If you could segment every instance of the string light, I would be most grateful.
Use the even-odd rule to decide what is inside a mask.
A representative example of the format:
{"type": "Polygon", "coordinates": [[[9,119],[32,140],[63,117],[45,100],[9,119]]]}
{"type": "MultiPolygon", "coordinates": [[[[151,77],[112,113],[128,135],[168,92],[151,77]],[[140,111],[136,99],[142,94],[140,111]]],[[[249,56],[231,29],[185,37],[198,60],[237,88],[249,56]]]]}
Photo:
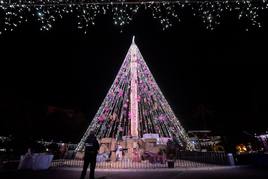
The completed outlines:
{"type": "Polygon", "coordinates": [[[141,53],[135,43],[133,37],[133,42],[130,47],[121,67],[112,85],[93,119],[78,145],[76,151],[82,150],[84,143],[91,131],[94,131],[97,137],[101,139],[106,137],[119,139],[124,137],[123,136],[135,138],[141,138],[144,134],[153,133],[157,133],[161,137],[170,137],[168,138],[176,137],[181,146],[188,150],[192,150],[195,148],[190,141],[188,136],[177,117],[175,115],[156,82],[146,63],[143,58],[141,53]]]}
{"type": "Polygon", "coordinates": [[[88,26],[95,25],[96,17],[102,15],[108,14],[112,16],[113,24],[120,27],[123,27],[129,24],[137,13],[142,9],[149,11],[154,19],[156,19],[161,25],[163,30],[170,28],[176,21],[180,21],[183,8],[190,8],[194,16],[199,16],[207,29],[213,30],[216,26],[220,24],[223,13],[238,12],[237,19],[247,19],[251,26],[261,27],[261,23],[258,18],[259,16],[259,12],[268,8],[267,0],[166,0],[162,1],[146,0],[139,1],[137,0],[0,0],[0,34],[4,31],[12,31],[22,23],[28,22],[31,15],[37,19],[40,24],[40,29],[46,31],[51,29],[55,21],[62,18],[66,14],[74,14],[77,19],[77,27],[86,33],[88,26]]]}

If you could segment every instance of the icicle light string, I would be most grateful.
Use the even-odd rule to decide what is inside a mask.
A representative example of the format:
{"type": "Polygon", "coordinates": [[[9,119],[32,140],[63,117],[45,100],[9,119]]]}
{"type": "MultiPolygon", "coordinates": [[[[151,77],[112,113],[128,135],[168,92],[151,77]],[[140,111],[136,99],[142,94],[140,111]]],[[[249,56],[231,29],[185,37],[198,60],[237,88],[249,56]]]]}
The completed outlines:
{"type": "Polygon", "coordinates": [[[28,22],[31,16],[35,17],[41,25],[40,29],[43,31],[48,31],[53,27],[53,23],[58,19],[60,19],[66,14],[74,14],[77,18],[77,27],[85,33],[86,33],[89,26],[95,25],[95,20],[98,15],[111,15],[114,25],[122,27],[130,23],[141,8],[149,11],[154,19],[156,19],[161,24],[163,31],[169,28],[177,21],[181,21],[181,12],[184,7],[189,7],[194,15],[200,17],[206,28],[212,30],[221,23],[221,18],[224,14],[232,12],[237,12],[237,20],[244,19],[248,20],[249,24],[256,27],[261,27],[261,23],[259,19],[259,12],[268,8],[268,0],[186,0],[146,1],[131,1],[127,0],[118,1],[100,0],[98,1],[86,0],[10,0],[0,0],[0,34],[5,31],[12,31],[19,26],[20,23],[28,22]]]}

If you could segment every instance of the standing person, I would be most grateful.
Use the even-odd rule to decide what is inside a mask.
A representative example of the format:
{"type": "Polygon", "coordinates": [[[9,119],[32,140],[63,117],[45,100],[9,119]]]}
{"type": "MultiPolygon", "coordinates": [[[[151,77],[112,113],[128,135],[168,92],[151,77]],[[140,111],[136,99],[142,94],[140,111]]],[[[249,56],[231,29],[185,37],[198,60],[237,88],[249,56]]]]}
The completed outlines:
{"type": "Polygon", "coordinates": [[[121,161],[122,159],[122,150],[123,150],[122,146],[118,143],[117,142],[116,153],[116,161],[121,161]]]}
{"type": "Polygon", "coordinates": [[[90,132],[89,136],[88,137],[85,142],[85,153],[84,160],[83,171],[82,171],[80,179],[84,179],[86,174],[89,163],[90,163],[90,179],[94,179],[95,169],[96,163],[96,159],[99,148],[99,144],[94,133],[95,132],[90,132]]]}

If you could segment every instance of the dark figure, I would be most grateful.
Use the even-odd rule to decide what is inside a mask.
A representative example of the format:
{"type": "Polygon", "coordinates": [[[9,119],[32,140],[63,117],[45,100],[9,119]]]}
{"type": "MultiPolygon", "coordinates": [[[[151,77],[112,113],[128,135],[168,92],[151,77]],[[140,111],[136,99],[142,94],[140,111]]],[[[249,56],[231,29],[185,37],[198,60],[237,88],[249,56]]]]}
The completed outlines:
{"type": "Polygon", "coordinates": [[[86,174],[89,163],[90,163],[90,174],[89,178],[92,179],[94,179],[95,169],[96,163],[96,159],[99,148],[99,144],[94,134],[95,133],[90,133],[90,134],[86,140],[85,143],[85,152],[84,161],[83,170],[80,179],[84,179],[86,174]]]}

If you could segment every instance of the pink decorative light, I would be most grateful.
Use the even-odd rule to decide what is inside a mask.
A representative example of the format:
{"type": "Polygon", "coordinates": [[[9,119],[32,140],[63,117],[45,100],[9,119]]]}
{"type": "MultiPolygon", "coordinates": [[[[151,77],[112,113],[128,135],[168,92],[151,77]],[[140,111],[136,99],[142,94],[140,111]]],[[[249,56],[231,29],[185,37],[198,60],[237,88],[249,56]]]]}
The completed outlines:
{"type": "Polygon", "coordinates": [[[101,122],[103,122],[105,120],[104,115],[103,117],[102,115],[98,117],[98,121],[101,122]]]}
{"type": "Polygon", "coordinates": [[[131,57],[130,62],[130,68],[131,82],[130,101],[130,109],[131,117],[130,115],[131,121],[131,136],[136,137],[138,137],[138,97],[137,92],[138,88],[137,83],[138,79],[137,68],[137,47],[134,42],[134,36],[133,39],[130,49],[130,53],[131,57]]]}
{"type": "Polygon", "coordinates": [[[137,137],[141,137],[146,133],[152,133],[157,132],[162,137],[170,137],[175,135],[181,143],[181,145],[185,145],[185,148],[192,149],[193,147],[186,133],[170,107],[154,79],[138,48],[135,43],[133,37],[133,41],[122,65],[113,84],[103,102],[78,146],[78,148],[82,146],[84,141],[90,132],[87,131],[95,130],[97,135],[99,138],[108,137],[112,137],[121,138],[117,135],[137,137]]]}

